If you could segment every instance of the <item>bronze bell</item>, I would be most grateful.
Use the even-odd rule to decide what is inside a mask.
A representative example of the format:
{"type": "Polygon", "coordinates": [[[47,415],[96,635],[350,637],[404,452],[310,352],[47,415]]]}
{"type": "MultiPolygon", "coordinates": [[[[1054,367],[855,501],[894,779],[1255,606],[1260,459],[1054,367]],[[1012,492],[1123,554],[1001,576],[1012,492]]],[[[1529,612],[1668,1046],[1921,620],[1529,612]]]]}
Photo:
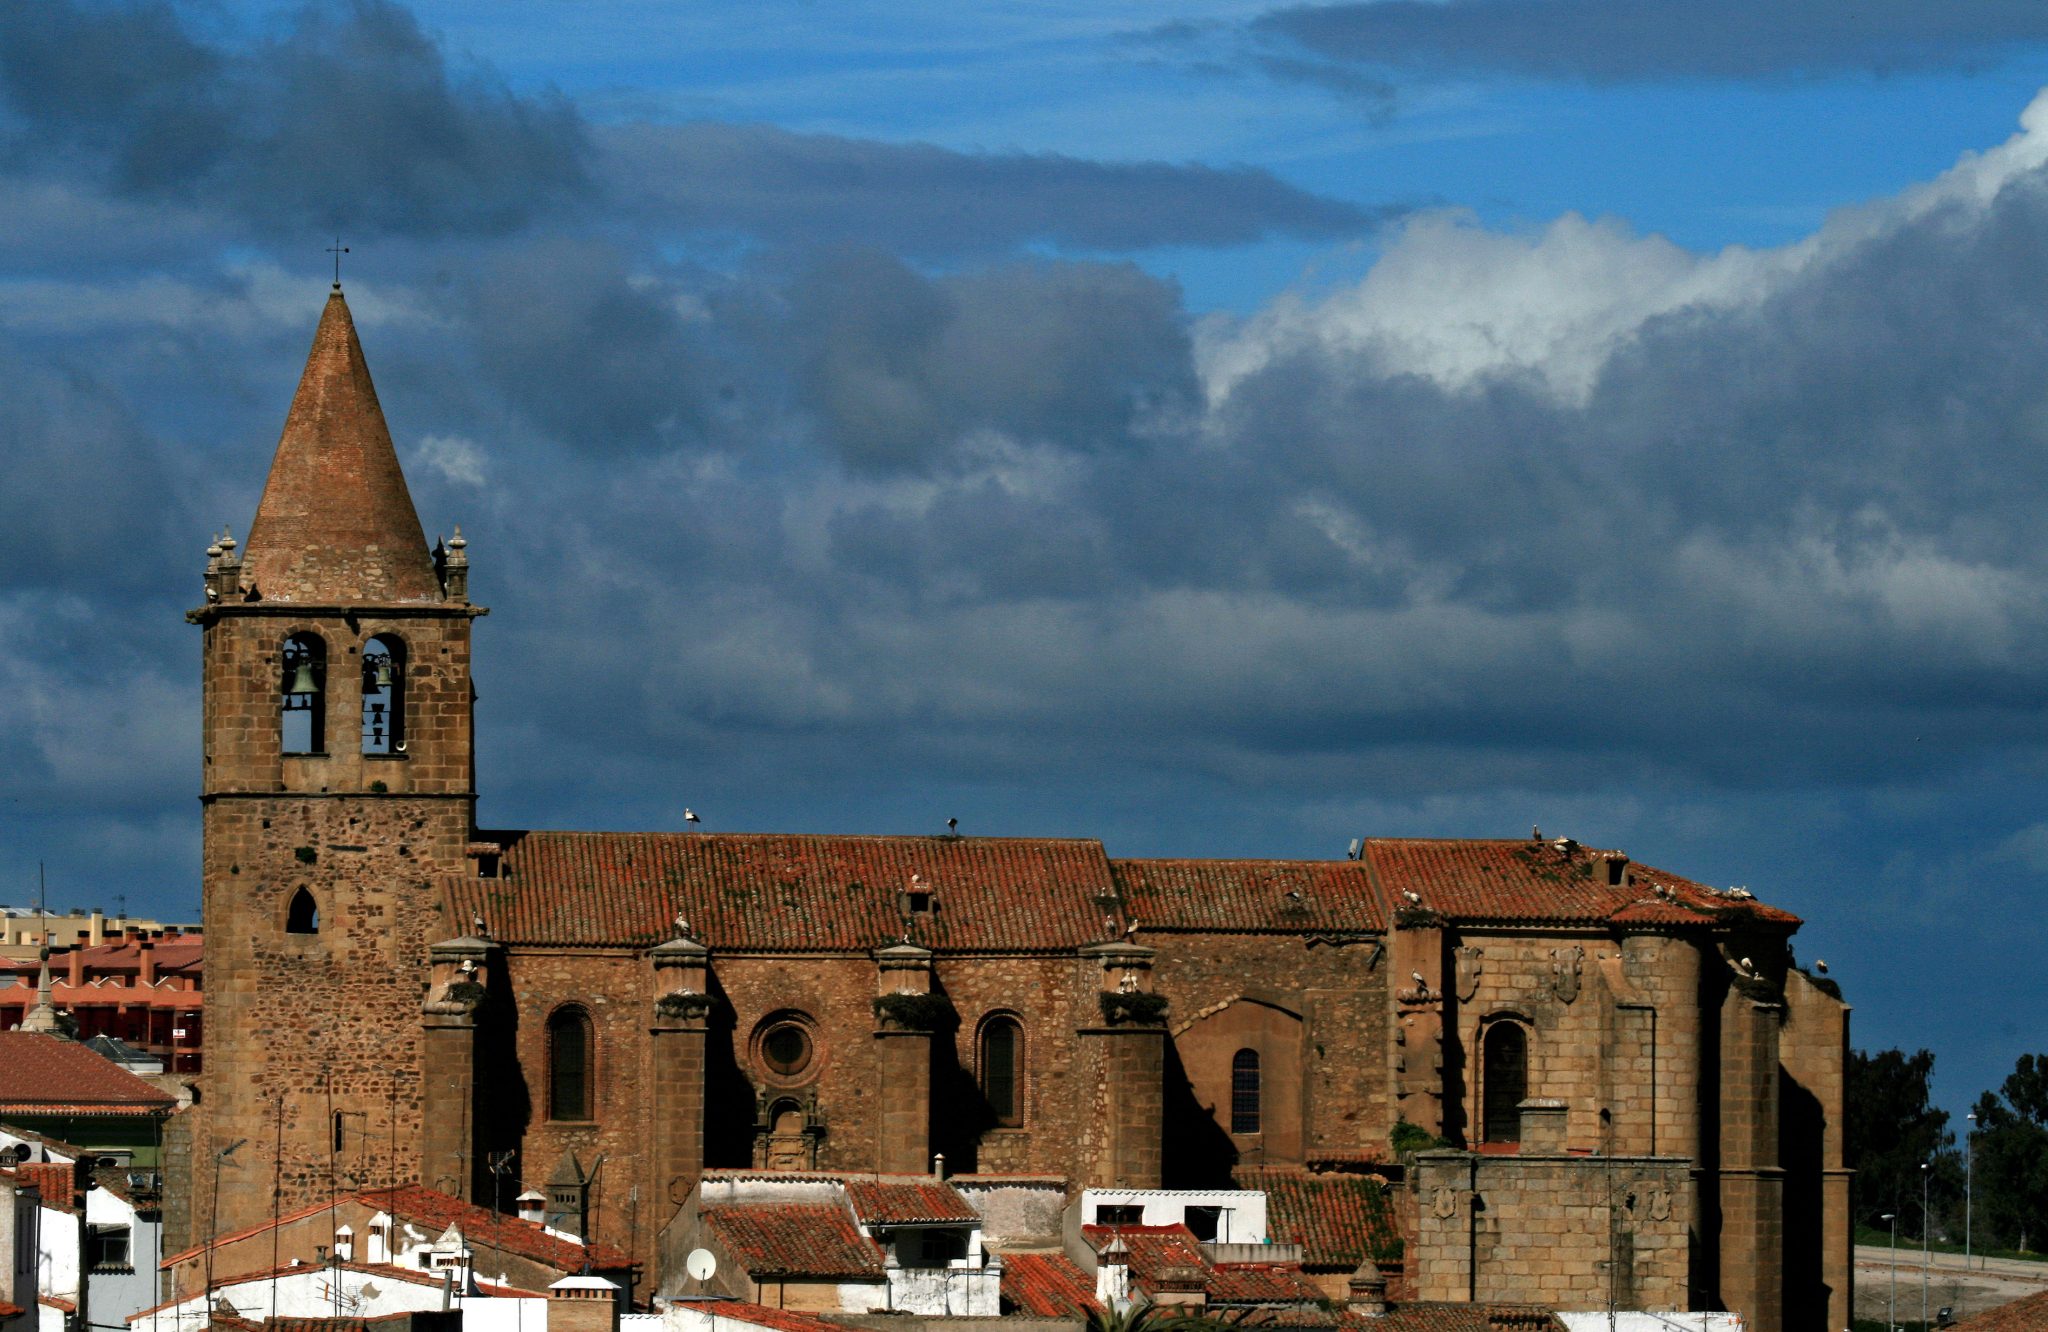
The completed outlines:
{"type": "Polygon", "coordinates": [[[301,659],[296,666],[288,692],[295,694],[316,694],[320,691],[309,661],[301,659]]]}

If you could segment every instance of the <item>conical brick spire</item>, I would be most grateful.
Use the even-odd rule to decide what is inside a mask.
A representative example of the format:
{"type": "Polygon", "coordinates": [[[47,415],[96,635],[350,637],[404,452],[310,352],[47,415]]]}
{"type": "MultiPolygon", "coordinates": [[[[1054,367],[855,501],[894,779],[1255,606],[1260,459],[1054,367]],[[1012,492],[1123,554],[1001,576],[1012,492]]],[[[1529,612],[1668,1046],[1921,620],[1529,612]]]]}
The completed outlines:
{"type": "Polygon", "coordinates": [[[289,412],[245,550],[242,584],[264,600],[328,605],[439,600],[443,594],[346,304],[338,288],[329,297],[289,412]]]}

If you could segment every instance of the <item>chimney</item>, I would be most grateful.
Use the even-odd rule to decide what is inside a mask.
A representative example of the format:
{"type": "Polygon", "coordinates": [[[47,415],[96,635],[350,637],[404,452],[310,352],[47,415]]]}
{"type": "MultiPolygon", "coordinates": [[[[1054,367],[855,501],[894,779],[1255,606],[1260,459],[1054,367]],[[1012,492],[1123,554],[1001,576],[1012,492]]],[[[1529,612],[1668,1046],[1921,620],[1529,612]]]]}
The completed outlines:
{"type": "Polygon", "coordinates": [[[1545,1098],[1529,1098],[1519,1103],[1520,1149],[1523,1154],[1554,1155],[1564,1153],[1568,1106],[1565,1100],[1545,1098]]]}
{"type": "Polygon", "coordinates": [[[1130,1299],[1129,1254],[1120,1235],[1113,1231],[1110,1241],[1097,1255],[1097,1300],[1107,1309],[1114,1310],[1128,1306],[1130,1299]]]}
{"type": "Polygon", "coordinates": [[[535,1190],[529,1189],[520,1194],[515,1201],[515,1208],[520,1219],[538,1224],[542,1224],[546,1208],[546,1196],[535,1190]]]}
{"type": "Polygon", "coordinates": [[[67,959],[67,983],[73,987],[82,987],[85,983],[85,962],[83,950],[74,948],[69,953],[67,959]]]}
{"type": "Polygon", "coordinates": [[[139,986],[152,987],[156,981],[156,960],[154,956],[154,944],[146,938],[137,943],[138,961],[138,969],[137,982],[139,986]]]}
{"type": "Polygon", "coordinates": [[[618,1287],[610,1281],[596,1276],[568,1276],[548,1286],[549,1300],[547,1322],[548,1332],[615,1332],[618,1327],[618,1287]]]}
{"type": "Polygon", "coordinates": [[[1355,1316],[1377,1318],[1387,1314],[1386,1297],[1387,1282],[1372,1258],[1367,1255],[1349,1279],[1347,1310],[1355,1316]]]}

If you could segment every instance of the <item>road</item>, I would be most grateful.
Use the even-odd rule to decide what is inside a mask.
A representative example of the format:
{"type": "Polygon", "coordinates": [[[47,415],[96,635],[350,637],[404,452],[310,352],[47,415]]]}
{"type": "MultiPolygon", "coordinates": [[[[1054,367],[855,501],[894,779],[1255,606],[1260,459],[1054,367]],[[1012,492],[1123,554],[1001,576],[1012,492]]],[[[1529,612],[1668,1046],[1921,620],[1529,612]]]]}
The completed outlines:
{"type": "MultiPolygon", "coordinates": [[[[2048,1262],[1973,1257],[1967,1269],[1962,1254],[1929,1253],[1927,1268],[1927,1306],[1931,1314],[1946,1305],[1960,1318],[2048,1289],[2048,1262]]],[[[1886,1317],[1893,1289],[1893,1250],[1887,1245],[1855,1247],[1857,1316],[1882,1320],[1886,1317]]],[[[1896,1284],[1897,1314],[1902,1320],[1920,1321],[1922,1283],[1921,1250],[1901,1245],[1896,1252],[1896,1284]]]]}

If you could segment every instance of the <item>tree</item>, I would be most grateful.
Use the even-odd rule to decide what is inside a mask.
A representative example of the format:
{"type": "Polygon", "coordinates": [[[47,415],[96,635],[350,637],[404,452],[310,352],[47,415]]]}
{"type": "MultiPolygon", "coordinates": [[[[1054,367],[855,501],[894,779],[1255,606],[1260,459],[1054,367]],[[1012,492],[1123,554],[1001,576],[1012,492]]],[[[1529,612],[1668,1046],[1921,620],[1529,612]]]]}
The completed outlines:
{"type": "Polygon", "coordinates": [[[1928,1195],[1931,1209],[1938,1213],[1951,1187],[1946,1158],[1953,1155],[1953,1136],[1946,1127],[1949,1115],[1928,1103],[1935,1056],[1924,1048],[1909,1056],[1895,1049],[1870,1054],[1852,1050],[1847,1071],[1846,1150],[1850,1167],[1856,1170],[1853,1211],[1858,1223],[1884,1229],[1883,1213],[1897,1213],[1900,1234],[1924,1234],[1927,1219],[1921,1215],[1923,1163],[1930,1163],[1938,1170],[1928,1195]]]}
{"type": "Polygon", "coordinates": [[[1985,1092],[1975,1105],[1978,1126],[1974,1147],[1978,1214],[1992,1238],[2023,1251],[2048,1231],[2048,1055],[2022,1054],[1998,1093],[1985,1092]]]}

